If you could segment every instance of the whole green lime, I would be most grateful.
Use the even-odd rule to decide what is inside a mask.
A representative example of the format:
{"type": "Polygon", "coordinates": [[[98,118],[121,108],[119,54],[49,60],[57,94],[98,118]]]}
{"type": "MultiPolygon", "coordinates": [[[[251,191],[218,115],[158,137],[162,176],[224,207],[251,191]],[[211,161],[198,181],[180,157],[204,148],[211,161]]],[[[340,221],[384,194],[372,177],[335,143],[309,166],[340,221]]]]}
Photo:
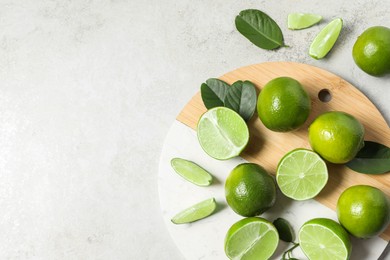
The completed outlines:
{"type": "Polygon", "coordinates": [[[364,146],[364,127],[357,119],[348,113],[337,111],[330,111],[332,112],[327,112],[320,115],[313,121],[309,128],[309,139],[312,149],[327,161],[338,164],[346,163],[354,158],[359,150],[364,146]]]}
{"type": "Polygon", "coordinates": [[[276,196],[276,185],[273,177],[266,172],[264,168],[259,165],[252,163],[243,163],[234,168],[226,179],[225,186],[225,194],[228,205],[238,214],[242,216],[249,217],[256,216],[263,213],[275,204],[276,196]]]}
{"type": "Polygon", "coordinates": [[[311,101],[309,96],[298,80],[288,77],[280,77],[272,80],[265,85],[258,96],[257,109],[259,118],[268,129],[278,132],[285,132],[295,130],[304,124],[310,114],[311,108],[311,101]]]}
{"type": "Polygon", "coordinates": [[[339,221],[347,231],[357,238],[369,238],[380,234],[386,229],[390,222],[390,203],[388,197],[380,189],[366,185],[356,185],[346,189],[339,198],[337,204],[337,213],[339,221]]]}
{"type": "Polygon", "coordinates": [[[375,26],[369,28],[362,33],[358,38],[355,43],[353,47],[352,55],[355,62],[362,70],[371,75],[376,76],[381,76],[385,74],[390,73],[390,28],[385,27],[381,26],[375,26]]]}

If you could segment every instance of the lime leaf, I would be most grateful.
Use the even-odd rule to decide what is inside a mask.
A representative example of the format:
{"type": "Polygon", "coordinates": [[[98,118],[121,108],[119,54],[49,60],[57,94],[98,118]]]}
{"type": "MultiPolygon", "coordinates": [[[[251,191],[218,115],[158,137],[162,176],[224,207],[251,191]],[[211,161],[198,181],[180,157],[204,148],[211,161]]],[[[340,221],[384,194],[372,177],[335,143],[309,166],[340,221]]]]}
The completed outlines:
{"type": "Polygon", "coordinates": [[[322,16],[314,14],[304,13],[292,13],[288,15],[288,28],[292,30],[297,30],[307,28],[312,26],[318,23],[322,20],[322,16]]]}
{"type": "Polygon", "coordinates": [[[248,81],[238,81],[233,83],[229,89],[228,88],[227,94],[224,101],[225,102],[225,106],[239,113],[242,118],[247,121],[252,117],[256,108],[257,95],[255,87],[252,82],[248,81]]]}
{"type": "Polygon", "coordinates": [[[215,210],[217,205],[215,200],[214,198],[210,198],[210,199],[205,200],[194,205],[180,212],[171,219],[171,221],[175,224],[180,224],[189,223],[202,219],[211,215],[215,210]]]}
{"type": "Polygon", "coordinates": [[[279,238],[284,241],[287,242],[293,242],[295,238],[294,231],[292,227],[288,221],[286,219],[282,218],[278,218],[274,220],[273,223],[279,234],[279,238]]]}
{"type": "Polygon", "coordinates": [[[260,48],[269,50],[278,48],[284,45],[282,32],[280,28],[274,20],[262,11],[253,9],[242,10],[238,15],[235,20],[235,24],[237,29],[240,33],[254,44],[260,48]]]}
{"type": "Polygon", "coordinates": [[[330,50],[331,50],[339,36],[340,33],[343,25],[343,23],[342,19],[338,18],[333,20],[330,23],[324,27],[315,38],[312,43],[309,50],[309,55],[315,59],[320,59],[326,56],[330,50]]]}
{"type": "Polygon", "coordinates": [[[174,170],[181,176],[188,181],[195,184],[199,186],[208,186],[210,185],[212,181],[212,177],[209,172],[208,172],[204,169],[195,163],[191,161],[180,158],[173,158],[171,161],[171,165],[174,170]]]}
{"type": "Polygon", "coordinates": [[[370,141],[365,141],[364,146],[358,153],[355,158],[346,164],[346,166],[355,171],[360,173],[369,174],[382,174],[390,171],[390,148],[382,144],[370,141]]]}
{"type": "Polygon", "coordinates": [[[201,85],[201,95],[203,102],[207,109],[209,109],[220,106],[224,106],[224,102],[226,94],[230,85],[223,81],[215,78],[211,78],[201,85]]]}

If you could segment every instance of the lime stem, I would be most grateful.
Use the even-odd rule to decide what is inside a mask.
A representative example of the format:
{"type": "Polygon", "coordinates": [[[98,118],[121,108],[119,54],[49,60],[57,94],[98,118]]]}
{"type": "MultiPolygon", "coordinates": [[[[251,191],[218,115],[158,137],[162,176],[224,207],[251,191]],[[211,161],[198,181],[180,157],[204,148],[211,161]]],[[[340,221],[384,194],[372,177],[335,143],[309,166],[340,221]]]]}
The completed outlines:
{"type": "Polygon", "coordinates": [[[292,259],[291,254],[294,249],[299,246],[299,243],[297,243],[291,242],[295,245],[293,246],[283,253],[282,258],[282,260],[287,260],[292,259]]]}

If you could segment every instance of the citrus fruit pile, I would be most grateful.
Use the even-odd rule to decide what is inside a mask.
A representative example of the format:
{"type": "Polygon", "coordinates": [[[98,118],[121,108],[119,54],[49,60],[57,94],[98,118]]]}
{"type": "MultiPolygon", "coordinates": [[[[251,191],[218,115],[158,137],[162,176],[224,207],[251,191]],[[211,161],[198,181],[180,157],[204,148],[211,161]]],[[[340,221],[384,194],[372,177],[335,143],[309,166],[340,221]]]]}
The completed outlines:
{"type": "MultiPolygon", "coordinates": [[[[269,259],[277,248],[279,239],[293,243],[295,247],[299,246],[309,259],[349,259],[352,248],[349,234],[359,238],[367,238],[379,235],[390,224],[390,202],[386,195],[378,189],[367,185],[352,186],[343,192],[337,203],[337,215],[339,223],[331,219],[321,218],[312,219],[302,225],[297,236],[299,244],[294,242],[294,232],[286,220],[279,218],[272,222],[258,216],[275,205],[277,188],[286,196],[297,201],[311,199],[318,195],[326,185],[328,180],[327,163],[343,164],[353,159],[364,144],[364,127],[353,115],[340,111],[329,111],[317,116],[309,125],[307,138],[312,149],[298,147],[284,155],[278,163],[275,178],[260,165],[253,163],[242,163],[236,166],[227,177],[225,183],[225,200],[232,210],[244,218],[233,224],[227,232],[225,240],[225,253],[231,259],[269,259]]],[[[289,77],[280,77],[272,80],[263,86],[257,99],[257,110],[259,119],[269,131],[284,132],[295,131],[303,126],[311,114],[311,100],[303,85],[298,81],[289,77]]],[[[200,145],[209,156],[219,160],[226,160],[240,155],[249,142],[250,133],[247,124],[240,114],[227,107],[213,107],[203,114],[198,121],[197,134],[200,145]]],[[[185,179],[199,186],[209,186],[212,181],[212,176],[200,166],[190,161],[174,157],[171,163],[176,172],[185,179]]],[[[202,219],[212,214],[217,206],[217,202],[212,198],[189,207],[172,218],[172,222],[176,224],[188,223],[202,219]]],[[[286,250],[285,255],[291,257],[290,252],[286,250]]]]}

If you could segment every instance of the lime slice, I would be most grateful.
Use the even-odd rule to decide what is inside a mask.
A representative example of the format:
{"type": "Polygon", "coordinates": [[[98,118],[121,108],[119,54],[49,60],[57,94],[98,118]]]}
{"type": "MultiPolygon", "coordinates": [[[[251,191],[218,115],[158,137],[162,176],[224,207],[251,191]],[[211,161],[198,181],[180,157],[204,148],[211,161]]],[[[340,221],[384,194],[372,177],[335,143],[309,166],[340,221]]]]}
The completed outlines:
{"type": "Polygon", "coordinates": [[[307,28],[312,26],[318,23],[322,20],[322,16],[314,14],[304,13],[292,13],[288,15],[288,28],[292,30],[297,30],[307,28]]]}
{"type": "Polygon", "coordinates": [[[324,260],[332,259],[333,260],[344,260],[349,259],[352,247],[348,233],[336,222],[330,219],[322,218],[317,218],[304,223],[299,232],[299,240],[301,249],[309,259],[324,260]]]}
{"type": "Polygon", "coordinates": [[[245,218],[232,225],[228,231],[225,240],[225,252],[229,259],[242,259],[249,260],[253,259],[257,260],[268,259],[272,256],[278,246],[279,238],[277,230],[272,223],[263,218],[255,217],[251,217],[249,218],[245,218]]]}
{"type": "Polygon", "coordinates": [[[217,107],[209,110],[201,116],[198,122],[197,131],[198,139],[202,148],[207,154],[216,159],[225,160],[239,155],[246,146],[249,140],[249,131],[245,122],[238,113],[228,108],[222,107],[217,107]]]}
{"type": "Polygon", "coordinates": [[[301,149],[296,149],[286,154],[281,160],[278,165],[276,176],[276,180],[280,189],[286,196],[296,200],[306,200],[314,197],[323,189],[327,182],[328,178],[328,173],[326,165],[319,155],[312,151],[300,148],[301,149]]]}
{"type": "Polygon", "coordinates": [[[286,219],[282,218],[278,218],[273,221],[273,224],[277,230],[279,234],[280,239],[286,242],[293,242],[295,238],[294,237],[294,231],[292,227],[288,221],[286,219]]]}
{"type": "Polygon", "coordinates": [[[338,18],[332,21],[322,29],[319,33],[315,38],[310,47],[309,54],[312,57],[316,59],[320,59],[326,56],[327,54],[332,48],[337,40],[343,25],[343,23],[342,19],[338,18]]]}
{"type": "Polygon", "coordinates": [[[180,158],[173,158],[171,161],[171,165],[174,170],[181,176],[188,181],[195,184],[199,186],[208,186],[210,185],[212,181],[212,177],[209,172],[208,172],[204,169],[195,163],[191,161],[180,158]]]}
{"type": "Polygon", "coordinates": [[[211,215],[215,210],[217,205],[215,200],[214,198],[210,198],[210,199],[205,200],[194,205],[180,212],[174,216],[171,220],[174,224],[181,224],[193,222],[202,219],[211,215]]]}

